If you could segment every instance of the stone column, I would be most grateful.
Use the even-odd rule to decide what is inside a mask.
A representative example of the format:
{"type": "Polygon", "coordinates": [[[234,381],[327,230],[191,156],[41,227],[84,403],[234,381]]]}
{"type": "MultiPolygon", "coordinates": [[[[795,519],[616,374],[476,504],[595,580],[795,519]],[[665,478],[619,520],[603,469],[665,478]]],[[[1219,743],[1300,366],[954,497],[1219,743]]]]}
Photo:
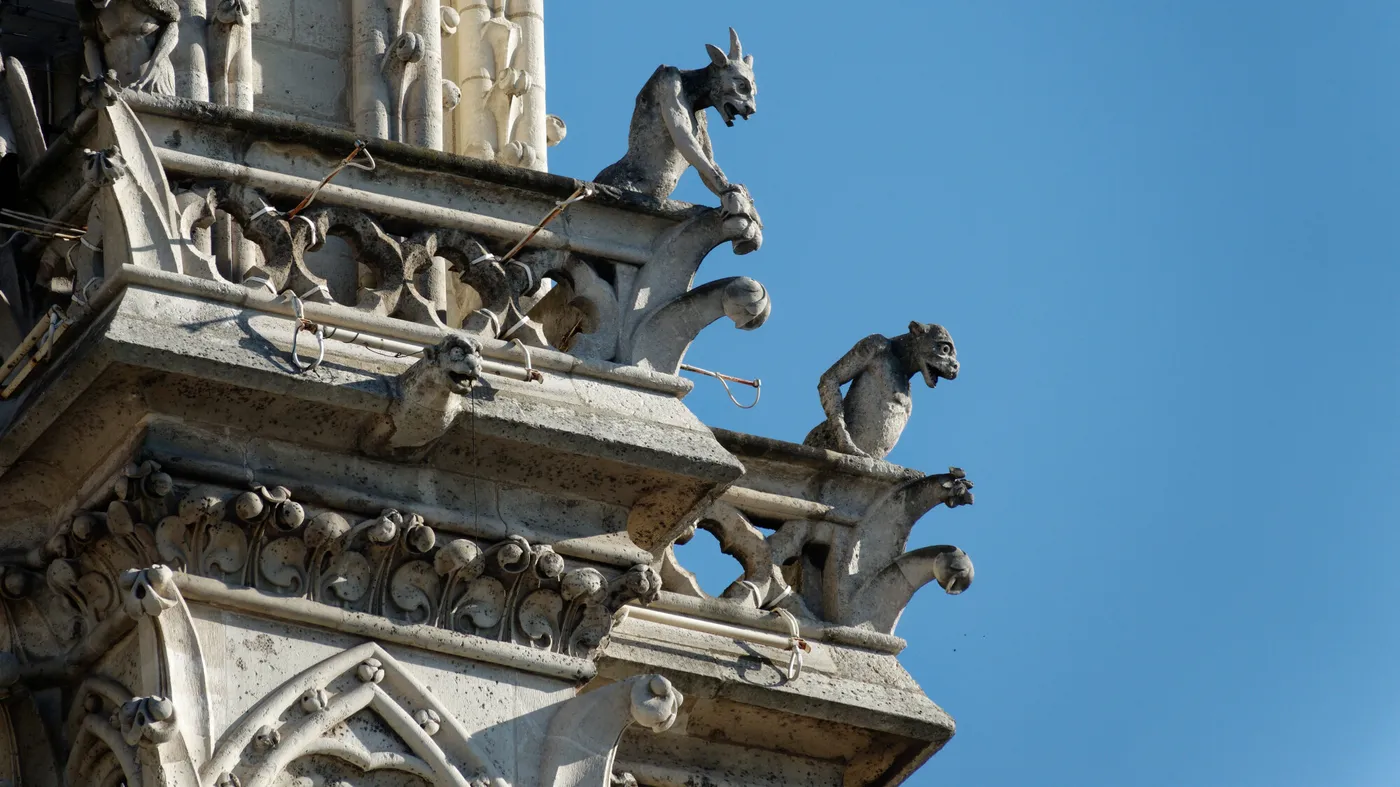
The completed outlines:
{"type": "Polygon", "coordinates": [[[455,153],[485,159],[494,159],[496,134],[493,117],[486,107],[486,101],[493,84],[494,72],[493,55],[484,35],[491,13],[485,2],[476,2],[460,10],[460,23],[456,39],[456,70],[453,78],[461,88],[462,98],[454,114],[455,153]]]}
{"type": "Polygon", "coordinates": [[[389,139],[389,102],[388,89],[380,67],[388,47],[388,11],[382,0],[352,0],[352,110],[355,133],[368,138],[389,139]]]}
{"type": "Polygon", "coordinates": [[[520,97],[521,111],[513,129],[512,140],[529,146],[533,154],[533,161],[525,165],[537,170],[547,171],[545,52],[544,0],[507,0],[507,18],[518,25],[521,32],[519,48],[514,57],[514,67],[529,73],[531,82],[530,88],[520,97]]]}
{"type": "Polygon", "coordinates": [[[441,6],[439,0],[414,0],[404,28],[422,37],[425,46],[422,59],[415,64],[413,82],[404,104],[404,143],[440,150],[443,148],[443,123],[441,6]]]}
{"type": "Polygon", "coordinates": [[[181,0],[179,5],[181,13],[177,45],[172,55],[172,62],[176,76],[176,96],[208,102],[210,93],[207,60],[207,42],[208,14],[205,0],[181,0]]]}

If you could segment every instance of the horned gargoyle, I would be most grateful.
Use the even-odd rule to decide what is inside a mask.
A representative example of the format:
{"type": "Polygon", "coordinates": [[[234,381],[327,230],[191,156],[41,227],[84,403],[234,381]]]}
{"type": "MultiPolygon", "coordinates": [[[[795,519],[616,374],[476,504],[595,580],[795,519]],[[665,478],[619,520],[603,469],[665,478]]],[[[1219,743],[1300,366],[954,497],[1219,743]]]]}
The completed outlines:
{"type": "Polygon", "coordinates": [[[77,12],[84,41],[85,63],[91,78],[96,79],[113,70],[118,83],[133,90],[168,95],[175,94],[175,72],[171,59],[178,40],[180,9],[175,0],[77,0],[77,12]]]}
{"type": "Polygon", "coordinates": [[[392,380],[394,398],[386,413],[373,416],[362,433],[361,448],[369,455],[403,461],[416,461],[422,458],[449,429],[466,407],[465,399],[482,370],[481,345],[474,339],[452,333],[437,345],[424,348],[423,358],[392,380]]]}
{"type": "Polygon", "coordinates": [[[883,459],[895,446],[911,414],[910,379],[921,373],[928,387],[935,387],[939,378],[952,380],[957,377],[959,366],[954,345],[948,332],[941,325],[910,322],[908,333],[891,339],[881,335],[867,336],[820,377],[818,391],[827,420],[813,429],[803,441],[807,445],[857,455],[883,459]],[[847,382],[852,383],[843,401],[839,388],[847,382]]]}
{"type": "MultiPolygon", "coordinates": [[[[721,207],[736,230],[750,224],[754,236],[762,225],[745,186],[731,182],[715,162],[708,127],[706,108],[715,107],[728,127],[737,116],[747,120],[757,109],[752,55],[744,55],[737,33],[731,27],[729,53],[707,44],[712,63],[702,69],[688,70],[662,65],[652,74],[638,94],[630,126],[627,154],[596,176],[597,183],[639,192],[658,198],[669,198],[687,167],[693,166],[706,186],[721,199],[721,207]]],[[[755,250],[762,239],[753,237],[746,242],[735,241],[735,251],[740,254],[755,250]]]]}

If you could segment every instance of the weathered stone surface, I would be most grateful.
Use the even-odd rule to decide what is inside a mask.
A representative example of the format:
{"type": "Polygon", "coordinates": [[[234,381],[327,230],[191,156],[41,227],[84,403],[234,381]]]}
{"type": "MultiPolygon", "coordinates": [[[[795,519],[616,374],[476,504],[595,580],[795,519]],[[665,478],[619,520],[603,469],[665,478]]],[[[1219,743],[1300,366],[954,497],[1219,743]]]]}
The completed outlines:
{"type": "Polygon", "coordinates": [[[676,376],[691,340],[722,316],[744,331],[760,327],[772,311],[768,289],[752,278],[696,279],[703,259],[726,240],[738,255],[759,249],[762,224],[746,189],[727,180],[708,145],[707,106],[729,123],[756,110],[753,64],[735,35],[704,70],[659,69],[639,95],[627,156],[592,185],[538,171],[566,126],[544,110],[543,0],[513,0],[449,8],[436,1],[301,0],[263,5],[247,0],[79,0],[91,77],[80,86],[53,70],[47,95],[84,97],[62,134],[39,138],[28,79],[6,59],[0,145],[18,147],[24,169],[14,201],[60,232],[4,245],[2,338],[13,351],[0,405],[0,780],[29,784],[255,787],[401,787],[896,784],[950,739],[954,725],[894,660],[907,643],[892,634],[910,596],[929,581],[955,596],[972,585],[972,559],[952,545],[906,550],[913,525],[932,508],[970,505],[972,485],[958,468],[933,476],[881,462],[908,417],[910,375],[955,377],[958,364],[945,331],[915,323],[906,337],[868,339],[822,378],[827,433],[804,446],[708,429],[682,403],[692,385],[676,376]],[[735,562],[735,581],[715,599],[705,595],[674,549],[698,528],[712,532],[735,562]],[[711,209],[666,200],[685,167],[694,165],[721,202],[711,209]]]}

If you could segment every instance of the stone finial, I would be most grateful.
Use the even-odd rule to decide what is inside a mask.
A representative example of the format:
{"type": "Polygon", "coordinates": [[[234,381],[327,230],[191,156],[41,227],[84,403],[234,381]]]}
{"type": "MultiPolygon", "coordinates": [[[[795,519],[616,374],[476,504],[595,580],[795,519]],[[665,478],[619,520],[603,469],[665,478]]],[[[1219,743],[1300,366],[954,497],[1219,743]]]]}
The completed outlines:
{"type": "Polygon", "coordinates": [[[170,568],[163,565],[155,565],[145,569],[127,571],[119,578],[124,592],[123,607],[127,615],[134,619],[159,616],[163,611],[172,607],[179,603],[179,594],[174,582],[174,575],[170,568]]]}
{"type": "Polygon", "coordinates": [[[949,333],[940,325],[910,322],[908,333],[892,338],[874,334],[862,340],[822,375],[817,388],[827,420],[813,429],[803,442],[808,445],[856,455],[882,459],[894,448],[911,414],[910,379],[921,373],[927,387],[934,388],[939,379],[955,379],[960,371],[955,348],[949,333]],[[846,396],[842,398],[839,388],[847,382],[851,384],[846,396]]]}
{"type": "Polygon", "coordinates": [[[176,732],[174,703],[168,698],[154,696],[134,698],[123,704],[114,716],[114,720],[121,731],[124,740],[131,746],[143,741],[159,744],[170,740],[176,732]]]}
{"type": "Polygon", "coordinates": [[[744,55],[737,33],[731,27],[729,52],[707,44],[711,64],[701,69],[685,70],[663,65],[647,80],[638,96],[631,124],[627,155],[596,176],[596,182],[640,192],[659,198],[669,197],[687,167],[694,166],[704,183],[714,193],[722,197],[738,185],[730,182],[713,158],[705,110],[715,107],[726,125],[731,127],[736,116],[746,120],[756,112],[756,88],[752,55],[744,55]]]}

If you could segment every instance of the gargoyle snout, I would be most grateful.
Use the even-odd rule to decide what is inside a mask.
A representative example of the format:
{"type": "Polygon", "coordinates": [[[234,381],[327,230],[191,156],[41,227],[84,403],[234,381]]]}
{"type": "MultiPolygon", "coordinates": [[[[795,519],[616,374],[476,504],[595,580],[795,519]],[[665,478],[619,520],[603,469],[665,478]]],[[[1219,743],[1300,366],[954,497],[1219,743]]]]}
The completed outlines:
{"type": "Polygon", "coordinates": [[[950,359],[946,364],[946,371],[945,378],[951,380],[956,379],[960,366],[956,359],[950,359]]]}

